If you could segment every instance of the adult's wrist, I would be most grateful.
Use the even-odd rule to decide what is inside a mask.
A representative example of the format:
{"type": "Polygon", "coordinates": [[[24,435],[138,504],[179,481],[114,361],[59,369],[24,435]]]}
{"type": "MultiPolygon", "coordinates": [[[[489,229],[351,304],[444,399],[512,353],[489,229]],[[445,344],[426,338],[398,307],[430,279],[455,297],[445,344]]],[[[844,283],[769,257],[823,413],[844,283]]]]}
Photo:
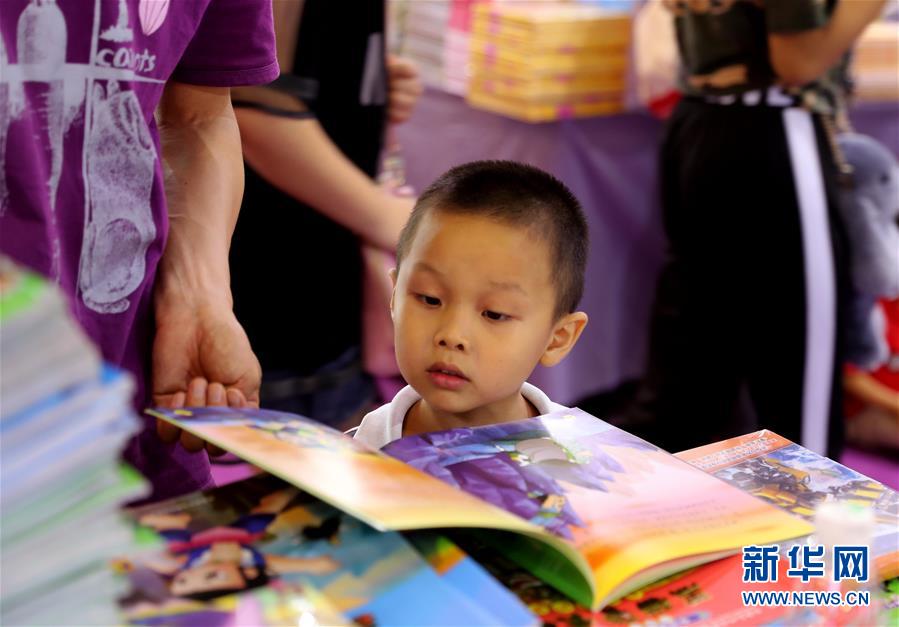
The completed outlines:
{"type": "Polygon", "coordinates": [[[226,262],[223,267],[214,267],[201,263],[170,264],[161,263],[154,295],[154,305],[157,317],[176,310],[198,310],[208,308],[224,308],[231,312],[233,306],[233,301],[230,289],[230,280],[226,262]]]}

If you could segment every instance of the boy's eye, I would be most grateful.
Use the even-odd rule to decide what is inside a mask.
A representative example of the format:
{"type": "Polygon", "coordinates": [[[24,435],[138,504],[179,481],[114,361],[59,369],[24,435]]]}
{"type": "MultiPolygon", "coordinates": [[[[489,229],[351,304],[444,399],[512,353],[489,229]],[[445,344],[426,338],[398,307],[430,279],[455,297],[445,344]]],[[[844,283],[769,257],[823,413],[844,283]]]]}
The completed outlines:
{"type": "Polygon", "coordinates": [[[509,320],[511,316],[497,312],[489,310],[485,310],[482,314],[484,317],[492,321],[502,321],[509,320]]]}
{"type": "Polygon", "coordinates": [[[441,303],[440,299],[435,297],[423,294],[416,294],[416,298],[421,302],[426,305],[431,306],[439,306],[441,303]]]}

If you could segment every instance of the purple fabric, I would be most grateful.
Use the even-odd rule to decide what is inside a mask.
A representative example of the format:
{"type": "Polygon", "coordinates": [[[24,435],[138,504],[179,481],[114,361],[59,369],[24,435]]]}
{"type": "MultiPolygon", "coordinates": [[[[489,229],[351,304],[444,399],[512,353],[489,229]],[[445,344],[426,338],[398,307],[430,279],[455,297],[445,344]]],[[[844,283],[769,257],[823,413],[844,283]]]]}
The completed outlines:
{"type": "MultiPolygon", "coordinates": [[[[530,381],[544,390],[556,402],[573,406],[584,397],[608,390],[643,373],[647,348],[649,313],[665,247],[657,187],[657,152],[663,124],[647,114],[635,113],[543,124],[528,124],[469,107],[460,97],[429,90],[423,97],[412,119],[395,130],[404,151],[408,180],[419,192],[451,166],[477,159],[510,159],[526,162],[553,173],[569,186],[584,206],[590,230],[591,243],[585,291],[581,306],[591,319],[579,344],[561,364],[549,369],[538,367],[530,381]]],[[[852,117],[859,131],[873,135],[899,155],[899,106],[894,103],[858,107],[852,117]]]]}
{"type": "MultiPolygon", "coordinates": [[[[267,82],[278,76],[270,2],[263,0],[3,0],[0,9],[0,251],[58,281],[70,297],[71,311],[102,351],[105,359],[132,372],[139,383],[134,405],[141,411],[146,404],[152,329],[152,287],[168,229],[157,128],[153,116],[167,80],[174,77],[183,82],[219,86],[267,82]]],[[[126,456],[155,481],[158,497],[203,487],[209,484],[208,462],[203,454],[190,456],[179,448],[164,447],[149,429],[129,449],[126,456]]]]}
{"type": "Polygon", "coordinates": [[[844,465],[864,475],[880,482],[894,490],[899,490],[899,462],[894,453],[883,451],[869,451],[848,447],[842,452],[839,462],[844,465]]]}

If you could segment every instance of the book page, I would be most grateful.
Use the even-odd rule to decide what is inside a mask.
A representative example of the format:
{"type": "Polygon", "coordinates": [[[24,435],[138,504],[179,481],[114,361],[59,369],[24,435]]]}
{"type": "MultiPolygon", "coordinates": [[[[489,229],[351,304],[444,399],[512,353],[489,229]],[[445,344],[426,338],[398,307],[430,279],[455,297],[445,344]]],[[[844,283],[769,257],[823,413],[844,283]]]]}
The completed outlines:
{"type": "Polygon", "coordinates": [[[628,434],[577,409],[523,421],[407,437],[387,445],[383,451],[573,542],[586,558],[595,574],[596,598],[604,602],[621,593],[621,585],[647,568],[693,556],[738,551],[743,545],[771,543],[809,534],[812,526],[694,468],[653,445],[628,434]]]}
{"type": "Polygon", "coordinates": [[[162,418],[292,484],[380,530],[401,530],[451,528],[469,528],[490,529],[526,535],[534,540],[533,549],[537,554],[560,556],[573,566],[567,578],[580,598],[593,598],[589,565],[574,547],[538,526],[463,491],[454,488],[402,462],[371,449],[343,433],[311,420],[288,413],[268,410],[210,407],[171,410],[154,409],[146,413],[162,418]]]}

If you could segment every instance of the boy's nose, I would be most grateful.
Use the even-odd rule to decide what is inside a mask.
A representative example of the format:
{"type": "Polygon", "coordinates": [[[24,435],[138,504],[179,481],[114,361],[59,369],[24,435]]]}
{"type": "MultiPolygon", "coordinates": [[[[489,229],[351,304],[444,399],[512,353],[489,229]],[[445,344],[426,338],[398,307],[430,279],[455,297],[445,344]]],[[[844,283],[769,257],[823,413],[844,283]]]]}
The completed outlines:
{"type": "Polygon", "coordinates": [[[440,347],[465,352],[469,350],[469,342],[464,332],[457,316],[447,316],[435,335],[435,343],[440,347]]]}
{"type": "Polygon", "coordinates": [[[438,342],[438,345],[445,348],[452,348],[452,349],[464,352],[467,351],[467,342],[450,337],[441,337],[438,342]]]}

